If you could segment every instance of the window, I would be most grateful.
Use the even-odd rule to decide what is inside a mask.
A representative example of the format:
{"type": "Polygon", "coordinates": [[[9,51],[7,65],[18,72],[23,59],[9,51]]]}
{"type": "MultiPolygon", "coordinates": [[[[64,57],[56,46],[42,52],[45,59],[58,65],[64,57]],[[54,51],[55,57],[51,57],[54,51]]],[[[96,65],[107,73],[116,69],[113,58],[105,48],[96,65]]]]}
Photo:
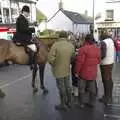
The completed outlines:
{"type": "Polygon", "coordinates": [[[11,8],[12,19],[12,23],[15,23],[18,16],[18,10],[14,8],[11,8]]]}
{"type": "Polygon", "coordinates": [[[104,20],[109,21],[113,21],[114,17],[114,11],[112,10],[106,10],[106,19],[104,20]]]}

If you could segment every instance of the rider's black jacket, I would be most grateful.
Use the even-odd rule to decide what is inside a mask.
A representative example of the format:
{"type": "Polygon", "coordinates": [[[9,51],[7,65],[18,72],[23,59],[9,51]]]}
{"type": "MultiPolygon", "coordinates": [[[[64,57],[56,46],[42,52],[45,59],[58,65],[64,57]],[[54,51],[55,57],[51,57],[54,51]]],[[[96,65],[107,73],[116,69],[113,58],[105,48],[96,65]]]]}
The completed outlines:
{"type": "Polygon", "coordinates": [[[16,32],[13,38],[14,41],[17,42],[24,44],[30,44],[31,42],[32,37],[32,33],[36,32],[35,31],[35,28],[31,28],[29,27],[29,23],[27,19],[21,14],[17,19],[16,24],[16,32]]]}

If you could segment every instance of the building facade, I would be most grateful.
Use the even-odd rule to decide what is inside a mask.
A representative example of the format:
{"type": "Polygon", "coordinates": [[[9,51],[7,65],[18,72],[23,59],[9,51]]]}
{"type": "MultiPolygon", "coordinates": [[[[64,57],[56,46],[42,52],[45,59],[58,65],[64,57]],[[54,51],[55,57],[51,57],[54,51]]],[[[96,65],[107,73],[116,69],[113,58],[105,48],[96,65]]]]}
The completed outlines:
{"type": "Polygon", "coordinates": [[[30,19],[29,17],[30,22],[35,21],[36,21],[36,4],[37,0],[0,0],[0,24],[9,24],[14,23],[16,22],[16,18],[17,18],[19,14],[21,9],[24,5],[28,5],[30,8],[30,12],[31,10],[30,15],[30,19]]]}
{"type": "Polygon", "coordinates": [[[104,11],[105,12],[101,13],[101,17],[100,18],[96,20],[96,24],[99,32],[100,33],[104,30],[106,29],[111,31],[112,32],[112,36],[114,37],[118,37],[116,36],[120,35],[120,13],[119,15],[120,7],[120,1],[116,0],[112,1],[114,0],[109,0],[109,1],[107,0],[106,2],[106,6],[104,11]]]}
{"type": "Polygon", "coordinates": [[[93,21],[86,16],[82,14],[75,12],[70,11],[62,9],[59,9],[53,16],[52,18],[51,16],[51,19],[47,21],[47,28],[49,29],[58,30],[62,30],[69,31],[75,34],[79,33],[82,34],[88,34],[90,31],[90,25],[93,24],[93,21]]]}

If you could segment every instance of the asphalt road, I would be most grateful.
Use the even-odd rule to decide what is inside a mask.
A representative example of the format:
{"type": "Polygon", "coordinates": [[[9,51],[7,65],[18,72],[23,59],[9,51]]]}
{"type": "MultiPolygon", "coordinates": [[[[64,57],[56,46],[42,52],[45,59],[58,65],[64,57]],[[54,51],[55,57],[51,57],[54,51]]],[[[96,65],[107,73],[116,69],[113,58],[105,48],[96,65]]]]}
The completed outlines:
{"type": "MultiPolygon", "coordinates": [[[[49,64],[46,66],[45,73],[45,83],[48,89],[49,89],[49,93],[47,95],[43,95],[41,88],[37,94],[33,94],[31,84],[31,71],[30,71],[28,66],[22,66],[14,65],[8,67],[0,68],[0,86],[6,94],[6,96],[4,99],[0,99],[0,120],[104,120],[104,105],[98,102],[95,108],[94,109],[88,108],[87,107],[82,110],[75,107],[74,107],[66,112],[60,112],[55,110],[54,107],[57,104],[59,104],[59,100],[58,91],[56,87],[55,79],[52,75],[49,64]]],[[[105,120],[118,120],[118,118],[120,118],[119,114],[107,113],[105,113],[105,116],[107,116],[105,120]]],[[[99,73],[98,77],[99,95],[100,97],[103,93],[103,89],[101,84],[100,75],[99,73]]],[[[120,108],[117,104],[117,110],[120,110],[120,108]]],[[[119,73],[115,72],[115,76],[119,74],[119,73]]],[[[115,78],[119,79],[119,76],[115,78]]],[[[116,72],[116,68],[115,66],[115,70],[116,72]]]]}

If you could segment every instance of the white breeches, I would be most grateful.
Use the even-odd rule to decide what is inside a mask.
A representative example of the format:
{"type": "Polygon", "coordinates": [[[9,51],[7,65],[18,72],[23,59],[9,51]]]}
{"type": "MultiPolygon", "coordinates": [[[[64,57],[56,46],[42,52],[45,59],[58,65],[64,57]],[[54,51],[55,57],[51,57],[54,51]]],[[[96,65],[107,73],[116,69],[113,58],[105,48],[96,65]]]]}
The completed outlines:
{"type": "Polygon", "coordinates": [[[35,44],[31,44],[26,46],[32,50],[32,51],[36,52],[37,50],[37,48],[35,44]]]}

